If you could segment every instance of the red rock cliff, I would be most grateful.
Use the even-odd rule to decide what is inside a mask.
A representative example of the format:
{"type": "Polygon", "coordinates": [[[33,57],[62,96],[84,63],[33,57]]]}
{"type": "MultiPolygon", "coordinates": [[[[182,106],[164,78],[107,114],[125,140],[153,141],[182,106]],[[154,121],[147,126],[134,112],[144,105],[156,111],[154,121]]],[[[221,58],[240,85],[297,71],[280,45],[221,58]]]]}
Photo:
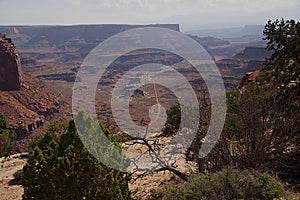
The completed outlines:
{"type": "Polygon", "coordinates": [[[7,38],[6,39],[4,34],[0,34],[0,90],[8,90],[6,91],[15,90],[20,90],[22,82],[22,77],[23,77],[21,69],[21,64],[19,55],[17,50],[15,46],[11,41],[11,39],[7,38]]]}
{"type": "Polygon", "coordinates": [[[27,143],[31,138],[37,134],[43,134],[44,132],[42,129],[48,124],[55,119],[60,120],[65,120],[65,114],[61,109],[64,108],[64,103],[61,103],[56,94],[46,86],[44,82],[29,75],[21,71],[21,67],[20,60],[17,49],[11,41],[0,34],[0,109],[0,113],[4,114],[8,120],[9,128],[15,130],[17,134],[17,140],[15,143],[15,149],[17,152],[26,150],[27,143]]]}

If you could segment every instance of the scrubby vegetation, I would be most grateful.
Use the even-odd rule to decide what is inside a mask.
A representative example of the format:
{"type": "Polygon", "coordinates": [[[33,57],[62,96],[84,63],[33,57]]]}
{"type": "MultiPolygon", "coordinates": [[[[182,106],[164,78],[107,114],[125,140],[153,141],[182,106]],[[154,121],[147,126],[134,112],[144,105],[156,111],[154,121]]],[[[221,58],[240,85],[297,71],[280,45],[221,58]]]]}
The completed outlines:
{"type": "MultiPolygon", "coordinates": [[[[238,90],[228,91],[227,96],[227,115],[224,130],[216,146],[210,154],[204,158],[194,156],[190,158],[198,163],[199,174],[178,188],[169,190],[162,194],[163,199],[177,199],[181,197],[185,199],[270,199],[284,196],[284,188],[280,183],[266,174],[261,174],[255,171],[262,171],[277,175],[284,182],[290,184],[295,190],[299,190],[300,180],[300,99],[300,23],[293,20],[276,20],[267,22],[264,33],[267,44],[267,49],[274,52],[271,57],[266,59],[264,66],[252,81],[238,90]]],[[[178,116],[177,109],[172,108],[168,113],[168,119],[178,116]]],[[[201,142],[194,142],[193,145],[199,145],[192,150],[201,148],[201,142]]],[[[199,138],[194,140],[201,141],[202,134],[198,134],[199,138]]],[[[204,129],[208,127],[200,127],[199,133],[204,129]]]]}
{"type": "MultiPolygon", "coordinates": [[[[52,125],[44,137],[34,139],[30,146],[27,165],[23,168],[23,182],[24,192],[23,199],[110,199],[130,199],[130,193],[128,187],[129,176],[125,173],[114,170],[102,164],[92,156],[83,145],[80,139],[73,120],[69,122],[66,131],[64,125],[52,125]]],[[[112,134],[108,129],[104,129],[106,134],[112,134]]]]}
{"type": "MultiPolygon", "coordinates": [[[[299,155],[300,157],[300,101],[299,97],[300,91],[300,64],[299,60],[300,50],[300,22],[296,22],[292,20],[278,22],[277,20],[273,22],[269,21],[264,31],[265,37],[269,41],[267,47],[270,50],[274,50],[274,54],[267,60],[265,65],[256,78],[254,82],[250,83],[240,90],[228,92],[228,106],[227,117],[224,130],[221,138],[217,146],[207,159],[210,160],[210,166],[205,166],[205,168],[216,169],[229,165],[244,169],[250,168],[276,172],[283,179],[295,184],[299,184],[300,176],[299,172],[300,164],[299,155]]],[[[205,165],[206,162],[201,162],[205,165]]]]}
{"type": "Polygon", "coordinates": [[[166,136],[174,134],[179,128],[181,117],[181,112],[180,105],[178,104],[176,104],[166,110],[167,114],[167,118],[166,122],[162,131],[163,131],[163,135],[166,136]]]}
{"type": "Polygon", "coordinates": [[[240,171],[230,168],[226,168],[218,172],[212,173],[207,173],[196,175],[190,178],[190,180],[184,184],[180,184],[175,187],[167,187],[158,192],[153,195],[153,198],[158,199],[168,200],[175,199],[179,199],[186,200],[184,199],[195,200],[203,200],[240,199],[254,200],[258,199],[265,200],[271,200],[275,198],[285,198],[286,194],[284,186],[279,182],[275,179],[269,175],[265,173],[260,173],[252,170],[248,170],[240,171]]]}
{"type": "Polygon", "coordinates": [[[4,156],[8,156],[13,147],[13,143],[16,137],[16,133],[13,131],[8,129],[8,126],[7,121],[4,115],[0,113],[0,157],[4,156]]]}

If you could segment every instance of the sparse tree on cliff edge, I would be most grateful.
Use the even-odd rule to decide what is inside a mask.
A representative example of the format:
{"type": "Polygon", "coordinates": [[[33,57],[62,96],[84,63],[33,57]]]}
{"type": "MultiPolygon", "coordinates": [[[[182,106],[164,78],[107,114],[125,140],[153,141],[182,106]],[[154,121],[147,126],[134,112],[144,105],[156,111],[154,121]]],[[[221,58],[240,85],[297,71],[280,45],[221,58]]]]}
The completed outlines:
{"type": "Polygon", "coordinates": [[[300,21],[296,22],[295,20],[285,20],[283,19],[279,21],[278,19],[274,21],[269,20],[265,27],[264,34],[265,38],[264,39],[268,41],[267,44],[267,49],[273,51],[272,56],[266,60],[266,65],[276,69],[276,67],[285,67],[292,60],[300,64],[300,21]]]}

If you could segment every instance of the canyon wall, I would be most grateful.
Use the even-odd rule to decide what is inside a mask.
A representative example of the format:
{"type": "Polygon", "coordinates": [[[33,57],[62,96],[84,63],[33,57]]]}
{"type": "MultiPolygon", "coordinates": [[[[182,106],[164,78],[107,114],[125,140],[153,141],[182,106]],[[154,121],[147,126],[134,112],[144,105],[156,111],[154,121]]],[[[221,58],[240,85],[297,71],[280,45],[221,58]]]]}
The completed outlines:
{"type": "Polygon", "coordinates": [[[4,34],[1,34],[0,37],[0,90],[20,90],[23,77],[21,69],[21,64],[19,55],[17,50],[15,46],[11,41],[11,39],[7,38],[6,38],[4,34]]]}

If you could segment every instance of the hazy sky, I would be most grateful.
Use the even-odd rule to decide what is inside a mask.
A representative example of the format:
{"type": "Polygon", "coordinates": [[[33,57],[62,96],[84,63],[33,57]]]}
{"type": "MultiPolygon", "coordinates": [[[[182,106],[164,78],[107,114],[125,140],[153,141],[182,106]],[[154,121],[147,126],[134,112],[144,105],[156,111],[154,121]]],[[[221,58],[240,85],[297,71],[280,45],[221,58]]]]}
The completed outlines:
{"type": "Polygon", "coordinates": [[[300,19],[300,0],[0,0],[0,25],[57,24],[90,24],[113,23],[139,24],[152,23],[180,23],[182,29],[186,30],[212,28],[218,28],[258,24],[264,24],[268,19],[283,18],[289,18],[300,19]]]}

